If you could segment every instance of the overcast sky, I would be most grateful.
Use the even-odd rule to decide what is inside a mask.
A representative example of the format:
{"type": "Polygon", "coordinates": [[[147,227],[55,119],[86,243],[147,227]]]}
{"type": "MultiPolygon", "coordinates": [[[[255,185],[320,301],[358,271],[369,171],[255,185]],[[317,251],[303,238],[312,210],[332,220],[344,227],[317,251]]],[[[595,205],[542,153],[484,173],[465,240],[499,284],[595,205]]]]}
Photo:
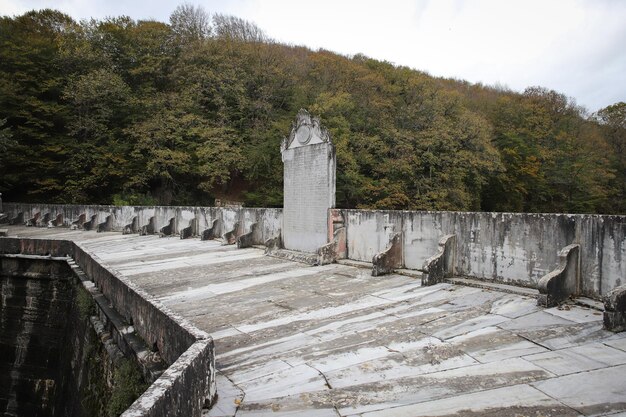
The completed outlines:
{"type": "MultiPolygon", "coordinates": [[[[539,85],[556,90],[576,99],[577,103],[593,111],[619,101],[626,101],[626,0],[456,0],[319,0],[311,1],[289,0],[196,0],[187,2],[201,6],[209,13],[231,14],[254,22],[271,37],[281,42],[331,50],[346,55],[362,53],[370,57],[425,71],[435,76],[452,77],[492,85],[497,83],[519,91],[528,86],[539,85]]],[[[167,22],[172,11],[183,1],[147,0],[0,0],[0,15],[16,15],[32,9],[56,8],[78,20],[82,18],[127,15],[137,19],[154,19],[167,22]]]]}

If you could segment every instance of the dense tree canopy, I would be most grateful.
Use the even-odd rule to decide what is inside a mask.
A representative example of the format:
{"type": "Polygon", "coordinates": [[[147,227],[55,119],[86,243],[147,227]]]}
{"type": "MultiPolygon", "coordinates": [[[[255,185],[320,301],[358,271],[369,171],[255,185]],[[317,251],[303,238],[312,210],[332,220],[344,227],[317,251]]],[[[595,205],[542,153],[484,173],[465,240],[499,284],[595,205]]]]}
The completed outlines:
{"type": "Polygon", "coordinates": [[[77,22],[55,10],[32,11],[20,16],[0,18],[0,188],[7,200],[76,203],[154,204],[212,204],[215,197],[244,201],[246,205],[278,206],[282,205],[282,168],[279,146],[299,108],[306,108],[323,119],[336,145],[338,165],[337,200],[339,207],[402,209],[468,210],[626,213],[626,103],[618,103],[591,115],[562,94],[535,86],[519,94],[505,89],[440,78],[359,55],[349,58],[323,50],[317,51],[275,43],[254,24],[232,16],[210,15],[200,8],[182,4],[172,14],[169,24],[121,17],[77,22]]]}

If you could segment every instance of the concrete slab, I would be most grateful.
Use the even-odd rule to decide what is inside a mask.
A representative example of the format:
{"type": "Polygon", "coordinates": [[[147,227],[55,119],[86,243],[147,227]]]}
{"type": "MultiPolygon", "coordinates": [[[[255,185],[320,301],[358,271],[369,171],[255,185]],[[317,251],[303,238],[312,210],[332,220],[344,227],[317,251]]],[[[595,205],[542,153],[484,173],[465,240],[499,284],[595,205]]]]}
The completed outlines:
{"type": "Polygon", "coordinates": [[[604,343],[609,346],[619,349],[626,352],[626,334],[623,334],[624,337],[614,339],[605,341],[604,343]]]}
{"type": "Polygon", "coordinates": [[[444,370],[472,365],[478,363],[473,358],[454,348],[433,338],[428,337],[414,343],[411,349],[403,352],[391,352],[383,358],[367,361],[335,371],[325,373],[326,378],[332,388],[337,388],[380,381],[387,381],[415,375],[424,375],[444,370]]]}
{"type": "Polygon", "coordinates": [[[239,369],[235,369],[233,372],[229,373],[231,382],[239,385],[250,381],[290,369],[294,368],[283,360],[271,360],[256,366],[239,369]]]}
{"type": "Polygon", "coordinates": [[[537,365],[557,375],[564,375],[624,364],[626,363],[626,352],[607,346],[601,343],[590,343],[584,345],[553,351],[531,355],[524,356],[524,359],[537,365]]]}
{"type": "Polygon", "coordinates": [[[449,343],[457,347],[478,361],[483,363],[494,362],[498,362],[507,359],[549,351],[545,348],[508,331],[497,328],[499,327],[490,326],[459,336],[453,338],[448,340],[449,343]]]}
{"type": "Polygon", "coordinates": [[[523,297],[516,295],[507,295],[494,302],[490,313],[514,319],[540,310],[540,307],[538,307],[536,298],[527,297],[523,297]]]}
{"type": "Polygon", "coordinates": [[[542,392],[554,398],[585,415],[590,415],[602,413],[608,413],[626,410],[626,381],[624,377],[626,370],[626,364],[612,367],[569,375],[534,383],[532,385],[542,392]]]}
{"type": "Polygon", "coordinates": [[[552,350],[556,350],[588,343],[601,342],[614,339],[614,334],[608,331],[603,330],[601,321],[587,323],[566,325],[568,324],[545,326],[538,325],[527,330],[522,328],[516,330],[517,334],[533,342],[552,350]]]}
{"type": "Polygon", "coordinates": [[[571,321],[578,323],[587,323],[596,321],[602,318],[602,312],[594,309],[582,307],[575,308],[571,305],[566,304],[559,307],[551,308],[543,310],[546,312],[565,319],[571,321]]]}
{"type": "Polygon", "coordinates": [[[466,334],[474,331],[493,326],[508,321],[508,318],[493,314],[489,314],[467,320],[467,321],[454,325],[442,330],[433,333],[434,336],[443,340],[449,339],[453,337],[466,334]]]}
{"type": "Polygon", "coordinates": [[[405,417],[438,416],[488,416],[517,417],[521,415],[564,416],[577,416],[578,413],[528,385],[516,385],[508,387],[490,390],[442,399],[360,414],[364,417],[405,417]]]}
{"type": "Polygon", "coordinates": [[[227,417],[235,415],[244,397],[244,392],[227,378],[220,372],[216,372],[217,397],[217,401],[215,405],[203,415],[209,417],[227,417]]]}
{"type": "Polygon", "coordinates": [[[267,409],[253,410],[243,410],[237,413],[237,416],[252,417],[297,417],[305,415],[312,417],[338,417],[337,411],[333,408],[317,408],[313,407],[307,408],[299,408],[289,411],[275,411],[280,410],[279,405],[275,404],[267,409]]]}
{"type": "Polygon", "coordinates": [[[528,314],[514,319],[500,325],[501,328],[512,331],[537,329],[546,328],[550,328],[572,324],[575,322],[548,313],[543,310],[541,310],[534,313],[528,314]]]}
{"type": "Polygon", "coordinates": [[[295,367],[273,373],[266,376],[239,384],[240,388],[245,392],[245,397],[246,401],[256,401],[270,399],[288,395],[299,394],[328,388],[326,381],[320,372],[307,365],[300,365],[295,367]]]}
{"type": "Polygon", "coordinates": [[[543,379],[552,375],[548,372],[525,361],[515,358],[501,363],[481,364],[434,373],[423,376],[413,376],[394,380],[307,393],[307,396],[295,395],[272,400],[243,404],[242,409],[268,409],[272,407],[278,411],[298,409],[305,410],[313,406],[324,407],[335,406],[340,415],[351,415],[375,411],[392,409],[401,406],[425,402],[432,400],[514,384],[525,383],[543,379]]]}

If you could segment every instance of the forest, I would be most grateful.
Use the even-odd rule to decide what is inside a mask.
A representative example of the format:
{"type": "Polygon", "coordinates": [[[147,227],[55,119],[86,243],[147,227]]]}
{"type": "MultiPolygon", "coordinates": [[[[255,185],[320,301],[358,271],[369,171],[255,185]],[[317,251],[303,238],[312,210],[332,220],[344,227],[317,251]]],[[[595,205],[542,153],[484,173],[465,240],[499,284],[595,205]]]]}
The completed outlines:
{"type": "Polygon", "coordinates": [[[133,205],[213,205],[216,198],[243,202],[247,206],[281,207],[283,171],[279,147],[300,107],[320,117],[331,134],[337,153],[337,206],[345,208],[535,212],[609,213],[626,214],[626,103],[619,102],[591,114],[561,93],[533,85],[522,92],[436,76],[362,55],[348,56],[274,42],[255,24],[230,15],[212,15],[197,6],[181,5],[173,12],[168,23],[122,17],[76,21],[61,12],[47,9],[0,19],[0,189],[4,201],[133,205]]]}

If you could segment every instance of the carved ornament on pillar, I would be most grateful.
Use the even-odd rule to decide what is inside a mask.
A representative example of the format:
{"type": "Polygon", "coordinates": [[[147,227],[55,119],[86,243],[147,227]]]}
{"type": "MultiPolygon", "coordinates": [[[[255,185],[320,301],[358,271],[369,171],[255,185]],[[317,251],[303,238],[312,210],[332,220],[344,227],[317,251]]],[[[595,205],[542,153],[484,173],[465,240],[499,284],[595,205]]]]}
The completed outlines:
{"type": "Polygon", "coordinates": [[[289,137],[284,138],[281,144],[281,153],[288,149],[296,148],[302,146],[311,145],[328,142],[331,142],[329,132],[321,125],[319,117],[312,117],[306,110],[302,109],[298,112],[289,137]]]}

